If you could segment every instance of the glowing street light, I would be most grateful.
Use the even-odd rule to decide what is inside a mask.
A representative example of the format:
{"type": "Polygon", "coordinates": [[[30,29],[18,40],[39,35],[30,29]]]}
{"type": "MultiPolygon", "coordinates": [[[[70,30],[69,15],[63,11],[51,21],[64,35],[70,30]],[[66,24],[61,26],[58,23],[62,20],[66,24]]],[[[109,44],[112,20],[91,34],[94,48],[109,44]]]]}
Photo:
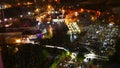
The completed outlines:
{"type": "Polygon", "coordinates": [[[16,39],[15,42],[17,43],[21,43],[21,39],[16,39]]]}
{"type": "Polygon", "coordinates": [[[6,17],[4,20],[5,21],[7,21],[6,17]]]}
{"type": "Polygon", "coordinates": [[[28,12],[28,15],[32,14],[30,13],[32,12],[28,12]]]}
{"type": "Polygon", "coordinates": [[[22,16],[24,15],[20,15],[20,18],[24,17],[22,16]]]}
{"type": "Polygon", "coordinates": [[[9,20],[12,20],[12,18],[9,18],[9,20]]]}

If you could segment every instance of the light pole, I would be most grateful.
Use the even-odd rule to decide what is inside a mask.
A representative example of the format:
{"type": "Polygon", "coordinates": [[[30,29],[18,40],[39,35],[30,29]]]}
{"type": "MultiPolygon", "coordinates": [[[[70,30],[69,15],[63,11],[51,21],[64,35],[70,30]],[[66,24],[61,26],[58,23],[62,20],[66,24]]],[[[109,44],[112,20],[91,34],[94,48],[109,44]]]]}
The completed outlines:
{"type": "Polygon", "coordinates": [[[4,9],[2,9],[2,18],[3,20],[2,27],[5,27],[5,23],[4,20],[5,16],[4,13],[4,9]]]}
{"type": "Polygon", "coordinates": [[[3,22],[2,23],[2,32],[5,32],[5,21],[4,20],[5,16],[4,12],[4,8],[1,4],[1,13],[2,17],[1,17],[3,22]]]}
{"type": "MultiPolygon", "coordinates": [[[[4,23],[4,9],[3,5],[0,5],[1,14],[1,18],[3,21],[4,23]]],[[[2,26],[3,28],[3,24],[2,22],[2,26]]]]}

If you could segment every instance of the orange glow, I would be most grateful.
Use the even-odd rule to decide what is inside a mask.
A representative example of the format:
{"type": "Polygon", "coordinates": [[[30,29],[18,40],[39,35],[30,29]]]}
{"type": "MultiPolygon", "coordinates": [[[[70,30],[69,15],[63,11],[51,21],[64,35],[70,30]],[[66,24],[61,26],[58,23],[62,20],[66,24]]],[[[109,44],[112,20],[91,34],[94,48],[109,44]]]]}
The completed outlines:
{"type": "Polygon", "coordinates": [[[61,1],[59,0],[54,0],[58,3],[61,1]]]}
{"type": "MultiPolygon", "coordinates": [[[[66,17],[65,17],[65,22],[67,26],[69,23],[76,22],[77,21],[77,17],[75,17],[75,14],[76,12],[75,11],[69,11],[69,14],[68,15],[66,15],[66,17]]],[[[79,13],[77,12],[77,13],[79,13]]]]}
{"type": "Polygon", "coordinates": [[[95,12],[97,13],[97,16],[100,16],[101,12],[100,14],[100,11],[95,12]]]}
{"type": "Polygon", "coordinates": [[[48,5],[47,8],[48,12],[52,10],[54,10],[54,8],[50,5],[48,5]]]}
{"type": "Polygon", "coordinates": [[[78,16],[79,15],[78,12],[75,12],[75,16],[78,16]]]}
{"type": "Polygon", "coordinates": [[[48,9],[51,9],[51,5],[48,5],[48,9]]]}
{"type": "Polygon", "coordinates": [[[21,43],[21,39],[16,39],[15,42],[17,43],[21,43]]]}
{"type": "Polygon", "coordinates": [[[87,12],[90,12],[90,10],[87,10],[87,12]]]}
{"type": "Polygon", "coordinates": [[[82,8],[81,7],[80,12],[84,12],[84,9],[82,8]]]}
{"type": "Polygon", "coordinates": [[[16,4],[19,6],[22,4],[18,3],[16,4]]]}
{"type": "Polygon", "coordinates": [[[49,34],[51,39],[52,36],[53,38],[53,29],[50,25],[48,28],[48,32],[51,34],[49,34]]]}
{"type": "Polygon", "coordinates": [[[66,13],[65,12],[64,8],[63,10],[62,8],[62,14],[66,13]]]}
{"type": "Polygon", "coordinates": [[[14,51],[16,53],[20,50],[16,47],[14,51]]]}
{"type": "Polygon", "coordinates": [[[13,7],[9,4],[5,4],[4,7],[4,8],[8,8],[13,7]]]}
{"type": "Polygon", "coordinates": [[[34,12],[39,13],[40,9],[38,8],[34,10],[36,11],[34,12]]]}
{"type": "Polygon", "coordinates": [[[95,21],[97,18],[93,16],[91,18],[92,21],[95,21]]]}
{"type": "Polygon", "coordinates": [[[41,17],[37,17],[38,21],[41,22],[42,22],[42,18],[41,17]]]}
{"type": "Polygon", "coordinates": [[[31,2],[27,2],[27,5],[31,5],[32,3],[31,2]]]}

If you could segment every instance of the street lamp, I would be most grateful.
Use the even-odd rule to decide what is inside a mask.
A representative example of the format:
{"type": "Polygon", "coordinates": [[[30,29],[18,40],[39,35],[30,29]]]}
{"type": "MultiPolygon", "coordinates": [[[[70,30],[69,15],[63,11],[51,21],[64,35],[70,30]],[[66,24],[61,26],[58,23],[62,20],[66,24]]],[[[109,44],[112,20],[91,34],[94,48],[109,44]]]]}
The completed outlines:
{"type": "Polygon", "coordinates": [[[3,18],[2,17],[3,21],[2,26],[4,30],[5,25],[5,21],[8,19],[4,19],[5,17],[4,10],[2,10],[2,14],[3,18]]]}
{"type": "Polygon", "coordinates": [[[3,5],[1,5],[1,9],[2,19],[3,20],[2,25],[2,29],[3,33],[5,30],[4,26],[5,27],[4,17],[5,19],[4,9],[3,5]]]}

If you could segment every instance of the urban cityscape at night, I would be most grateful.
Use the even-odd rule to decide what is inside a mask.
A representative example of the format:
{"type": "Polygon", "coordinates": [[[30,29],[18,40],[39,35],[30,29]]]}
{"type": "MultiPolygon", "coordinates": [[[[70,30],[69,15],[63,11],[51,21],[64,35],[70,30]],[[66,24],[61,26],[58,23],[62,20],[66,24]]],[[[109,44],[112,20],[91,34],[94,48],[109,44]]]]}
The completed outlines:
{"type": "Polygon", "coordinates": [[[120,68],[120,0],[0,0],[0,68],[120,68]]]}

